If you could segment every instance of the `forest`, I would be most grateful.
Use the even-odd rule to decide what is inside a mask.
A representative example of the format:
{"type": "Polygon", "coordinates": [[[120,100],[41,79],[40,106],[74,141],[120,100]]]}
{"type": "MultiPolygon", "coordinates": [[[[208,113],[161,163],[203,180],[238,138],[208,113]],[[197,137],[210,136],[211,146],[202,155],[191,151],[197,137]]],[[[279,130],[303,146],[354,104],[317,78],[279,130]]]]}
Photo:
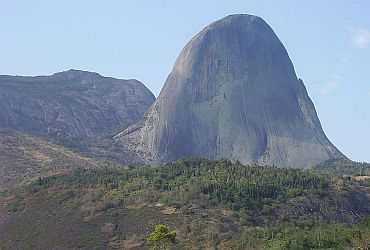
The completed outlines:
{"type": "Polygon", "coordinates": [[[370,234],[370,222],[368,201],[362,201],[368,192],[370,185],[369,179],[357,179],[346,176],[335,177],[316,171],[308,171],[270,166],[246,165],[224,159],[220,160],[210,160],[198,158],[191,158],[169,163],[141,167],[127,166],[123,167],[111,163],[97,168],[79,168],[70,172],[38,177],[14,190],[2,192],[1,198],[7,200],[6,208],[16,219],[9,224],[2,239],[5,250],[10,239],[21,247],[27,244],[38,248],[38,241],[50,242],[69,228],[73,228],[74,233],[79,233],[78,237],[66,237],[65,241],[72,246],[79,245],[83,248],[98,246],[115,249],[124,246],[130,246],[182,248],[199,245],[235,249],[253,248],[270,249],[349,249],[353,247],[368,247],[370,234]],[[176,239],[165,244],[151,244],[148,238],[158,224],[163,224],[175,233],[176,239]],[[42,219],[42,229],[35,230],[32,241],[24,239],[33,222],[57,210],[58,214],[57,218],[42,219]],[[341,216],[341,213],[350,214],[357,213],[353,216],[341,216]],[[73,227],[72,223],[79,223],[78,227],[73,227]]]}

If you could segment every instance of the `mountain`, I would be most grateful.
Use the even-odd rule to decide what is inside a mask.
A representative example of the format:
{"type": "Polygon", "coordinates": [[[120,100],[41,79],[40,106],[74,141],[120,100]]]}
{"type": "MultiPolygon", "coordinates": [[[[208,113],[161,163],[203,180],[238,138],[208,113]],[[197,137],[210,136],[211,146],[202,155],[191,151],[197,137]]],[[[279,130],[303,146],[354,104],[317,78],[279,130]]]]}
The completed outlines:
{"type": "Polygon", "coordinates": [[[325,161],[345,157],[325,136],[313,104],[308,95],[302,80],[297,78],[291,61],[283,45],[270,27],[261,18],[250,15],[231,15],[213,23],[204,29],[192,39],[181,52],[158,98],[141,120],[120,133],[114,138],[126,148],[124,153],[139,162],[151,163],[156,162],[166,162],[186,157],[197,156],[213,159],[227,158],[244,163],[252,163],[282,165],[303,168],[307,168],[325,161]]]}
{"type": "Polygon", "coordinates": [[[96,160],[84,157],[65,148],[44,140],[35,136],[22,132],[16,131],[9,129],[0,128],[0,191],[13,187],[18,183],[28,181],[37,176],[45,176],[60,173],[64,173],[69,172],[73,169],[82,169],[96,167],[100,164],[96,160]]]}
{"type": "Polygon", "coordinates": [[[94,136],[98,133],[105,132],[118,127],[126,127],[137,120],[155,100],[154,95],[140,82],[136,80],[122,80],[105,77],[95,73],[77,70],[69,70],[64,72],[57,73],[51,76],[24,77],[18,76],[0,76],[0,127],[4,127],[63,139],[72,138],[86,138],[94,136]]]}

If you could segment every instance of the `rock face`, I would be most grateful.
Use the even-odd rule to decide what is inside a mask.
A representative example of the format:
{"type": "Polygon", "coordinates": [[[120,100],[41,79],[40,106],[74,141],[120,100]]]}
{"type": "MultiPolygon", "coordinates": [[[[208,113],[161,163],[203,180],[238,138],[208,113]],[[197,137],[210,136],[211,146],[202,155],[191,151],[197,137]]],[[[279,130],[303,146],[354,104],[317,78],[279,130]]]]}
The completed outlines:
{"type": "Polygon", "coordinates": [[[259,17],[248,15],[231,15],[211,24],[194,37],[181,52],[158,98],[141,121],[131,126],[116,136],[116,140],[122,143],[127,154],[136,155],[136,159],[149,163],[154,162],[165,162],[185,157],[198,156],[214,159],[219,158],[226,158],[245,163],[271,164],[305,168],[327,160],[344,157],[330,142],[323,132],[314,107],[301,80],[297,78],[291,61],[283,45],[270,27],[259,17]]]}
{"type": "Polygon", "coordinates": [[[70,70],[65,72],[57,73],[51,76],[26,77],[10,76],[0,76],[0,126],[39,134],[55,136],[59,138],[85,138],[116,127],[127,126],[138,120],[155,99],[154,95],[140,82],[136,80],[122,80],[104,77],[96,73],[76,70],[70,70]]]}

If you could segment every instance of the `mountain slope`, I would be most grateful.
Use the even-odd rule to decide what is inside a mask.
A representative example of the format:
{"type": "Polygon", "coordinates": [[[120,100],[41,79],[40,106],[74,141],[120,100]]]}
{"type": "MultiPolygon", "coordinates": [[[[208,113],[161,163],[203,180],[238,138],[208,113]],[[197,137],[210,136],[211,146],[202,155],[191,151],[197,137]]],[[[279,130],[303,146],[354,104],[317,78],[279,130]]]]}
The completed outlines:
{"type": "Polygon", "coordinates": [[[211,24],[194,37],[181,52],[158,98],[143,119],[114,137],[126,148],[125,154],[133,154],[135,160],[146,162],[165,162],[191,156],[199,156],[214,159],[226,158],[247,163],[256,162],[262,164],[271,164],[307,168],[330,159],[344,158],[343,154],[334,147],[324,134],[312,102],[309,97],[302,81],[297,78],[287,52],[282,44],[271,28],[259,17],[248,15],[231,15],[211,24]]]}
{"type": "Polygon", "coordinates": [[[65,148],[46,141],[35,136],[13,130],[0,128],[0,191],[14,186],[20,182],[26,182],[36,176],[40,176],[51,175],[57,173],[70,172],[72,169],[97,167],[99,164],[96,160],[83,157],[65,148]]]}
{"type": "Polygon", "coordinates": [[[104,132],[117,127],[126,127],[141,117],[155,99],[153,94],[141,83],[136,80],[122,80],[105,77],[95,73],[77,70],[64,71],[50,76],[27,77],[13,76],[0,76],[0,126],[63,139],[72,138],[85,138],[93,136],[97,133],[104,132]]]}
{"type": "Polygon", "coordinates": [[[161,165],[139,168],[115,167],[105,167],[86,170],[78,170],[51,176],[46,176],[3,194],[0,198],[0,217],[5,214],[6,220],[0,220],[0,246],[6,249],[41,248],[53,249],[58,248],[79,249],[147,249],[145,240],[156,224],[165,224],[177,232],[177,249],[347,249],[355,244],[355,239],[361,233],[363,240],[370,236],[370,223],[367,230],[359,226],[370,213],[369,182],[363,183],[341,179],[329,179],[325,175],[293,169],[251,165],[247,166],[225,160],[213,161],[202,159],[188,159],[161,165]]]}

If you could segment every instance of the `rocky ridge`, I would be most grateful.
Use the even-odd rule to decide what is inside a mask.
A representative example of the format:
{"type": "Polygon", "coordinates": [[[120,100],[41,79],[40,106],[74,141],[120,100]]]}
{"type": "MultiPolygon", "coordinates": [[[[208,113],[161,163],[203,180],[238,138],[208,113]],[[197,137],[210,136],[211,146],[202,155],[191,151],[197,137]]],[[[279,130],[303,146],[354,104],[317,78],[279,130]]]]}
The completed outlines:
{"type": "Polygon", "coordinates": [[[122,80],[102,76],[96,73],[78,70],[70,70],[58,73],[51,76],[25,77],[0,75],[0,127],[10,128],[23,131],[65,139],[70,138],[84,138],[93,137],[98,133],[105,132],[118,127],[126,127],[139,119],[155,99],[154,95],[140,82],[136,80],[122,80]]]}

